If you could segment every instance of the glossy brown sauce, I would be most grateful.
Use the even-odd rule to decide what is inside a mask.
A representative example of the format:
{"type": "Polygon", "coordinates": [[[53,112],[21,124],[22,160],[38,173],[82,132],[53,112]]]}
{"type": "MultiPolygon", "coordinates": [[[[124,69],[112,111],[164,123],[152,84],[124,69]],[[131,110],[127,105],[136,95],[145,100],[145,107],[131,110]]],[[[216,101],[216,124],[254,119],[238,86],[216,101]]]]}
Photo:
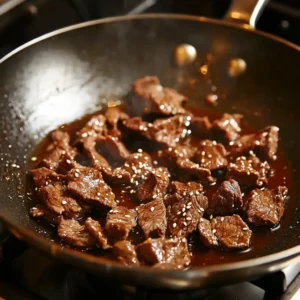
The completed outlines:
{"type": "MultiPolygon", "coordinates": [[[[280,224],[275,228],[265,228],[250,226],[251,230],[253,231],[251,247],[243,251],[223,251],[220,249],[209,249],[201,244],[196,231],[190,238],[189,247],[192,255],[192,260],[191,267],[234,262],[256,257],[261,256],[262,250],[272,244],[272,240],[279,234],[281,228],[287,227],[285,220],[288,218],[289,212],[294,208],[293,197],[286,201],[285,212],[280,224]]],[[[270,163],[273,173],[272,177],[268,179],[268,188],[273,189],[280,185],[285,185],[290,191],[292,180],[292,172],[287,160],[279,149],[276,160],[270,163]]],[[[124,186],[112,186],[112,189],[115,194],[115,199],[119,200],[118,204],[130,208],[134,208],[139,204],[124,186]]],[[[86,116],[69,124],[62,125],[60,129],[68,132],[71,138],[71,144],[75,137],[75,133],[82,128],[85,123],[94,115],[100,113],[99,112],[86,116]]],[[[207,110],[193,107],[186,109],[192,112],[196,116],[207,116],[212,121],[220,117],[222,114],[207,110]]],[[[129,240],[135,245],[141,243],[145,239],[142,232],[138,226],[129,234],[129,240]]],[[[50,142],[47,136],[38,146],[34,152],[33,156],[40,157],[50,142]]],[[[204,187],[205,195],[210,199],[215,192],[223,178],[221,176],[215,185],[204,187]]],[[[96,255],[103,255],[109,258],[113,258],[111,251],[95,250],[90,251],[96,255]]],[[[101,214],[96,212],[91,216],[103,224],[106,220],[101,214]]],[[[241,124],[243,134],[251,133],[255,131],[253,128],[241,124]]],[[[126,146],[132,151],[137,150],[142,145],[133,143],[133,146],[125,142],[126,146]]],[[[49,224],[45,224],[49,230],[53,230],[53,239],[56,240],[58,239],[56,231],[49,224]]],[[[248,192],[242,190],[245,200],[248,192]]],[[[194,139],[191,144],[196,144],[200,140],[194,139]]],[[[39,202],[34,196],[34,203],[39,202]]],[[[153,160],[157,158],[153,155],[151,155],[153,160]]],[[[33,164],[29,168],[35,168],[33,164]]],[[[32,189],[32,185],[30,185],[29,189],[32,189]]]]}

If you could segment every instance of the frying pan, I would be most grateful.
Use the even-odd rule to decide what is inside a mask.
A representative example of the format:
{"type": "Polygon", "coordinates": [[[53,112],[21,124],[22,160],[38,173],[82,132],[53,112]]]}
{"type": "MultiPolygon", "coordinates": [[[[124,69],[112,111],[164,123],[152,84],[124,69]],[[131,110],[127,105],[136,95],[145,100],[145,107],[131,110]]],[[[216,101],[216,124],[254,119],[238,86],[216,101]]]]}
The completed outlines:
{"type": "Polygon", "coordinates": [[[1,169],[0,190],[0,217],[15,236],[57,258],[98,275],[109,277],[131,284],[160,288],[187,289],[251,279],[270,272],[274,272],[300,260],[299,188],[300,184],[299,133],[300,123],[299,112],[299,84],[297,64],[300,64],[300,48],[288,42],[264,33],[254,30],[255,19],[266,1],[233,1],[225,22],[194,16],[155,14],[117,17],[89,22],[73,26],[48,34],[26,44],[3,58],[0,65],[0,126],[1,142],[0,165],[1,169]],[[242,112],[245,116],[245,121],[257,128],[272,124],[280,127],[280,150],[285,152],[291,176],[290,197],[280,229],[269,234],[264,245],[243,255],[237,254],[237,262],[215,264],[185,271],[154,270],[144,267],[130,268],[103,258],[70,249],[52,241],[51,233],[27,216],[31,201],[26,194],[26,175],[29,159],[33,149],[46,133],[64,123],[70,122],[88,113],[98,110],[109,100],[121,99],[129,90],[132,81],[144,75],[157,75],[165,86],[173,87],[185,93],[194,105],[203,106],[203,99],[214,85],[219,96],[219,104],[214,110],[221,112],[242,112]],[[199,53],[195,62],[179,69],[173,62],[173,49],[180,43],[192,44],[199,53]],[[235,57],[244,59],[248,67],[242,75],[234,77],[228,75],[228,61],[235,57]],[[204,65],[208,66],[205,76],[199,70],[204,65]]]}

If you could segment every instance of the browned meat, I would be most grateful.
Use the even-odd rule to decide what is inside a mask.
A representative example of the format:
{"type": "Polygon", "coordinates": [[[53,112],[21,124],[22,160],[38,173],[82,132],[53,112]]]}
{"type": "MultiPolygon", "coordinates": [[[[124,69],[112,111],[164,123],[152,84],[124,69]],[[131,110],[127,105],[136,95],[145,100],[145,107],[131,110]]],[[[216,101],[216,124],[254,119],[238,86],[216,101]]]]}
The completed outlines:
{"type": "Polygon", "coordinates": [[[242,195],[238,182],[232,179],[222,182],[222,183],[216,192],[212,197],[208,203],[207,214],[220,215],[226,215],[234,213],[238,211],[242,208],[243,204],[242,195]]]}
{"type": "Polygon", "coordinates": [[[47,148],[45,154],[44,152],[42,160],[38,163],[39,168],[40,167],[45,167],[52,170],[56,171],[58,169],[61,157],[66,153],[69,153],[70,157],[73,157],[75,154],[69,144],[70,140],[68,133],[64,132],[60,130],[56,130],[51,133],[51,141],[52,141],[47,148]]]}
{"type": "Polygon", "coordinates": [[[64,215],[69,218],[78,218],[82,210],[80,206],[77,201],[66,194],[66,187],[58,182],[53,185],[48,185],[40,188],[39,193],[41,198],[48,209],[59,215],[64,215]]]}
{"type": "Polygon", "coordinates": [[[191,118],[191,116],[187,115],[177,115],[175,116],[164,119],[156,119],[153,124],[153,129],[152,139],[159,143],[160,143],[169,147],[173,147],[175,146],[189,137],[192,131],[189,129],[191,118]]]}
{"type": "Polygon", "coordinates": [[[139,260],[138,262],[137,255],[135,249],[135,248],[130,242],[126,240],[121,240],[123,241],[118,241],[114,244],[113,249],[113,253],[116,258],[124,264],[127,265],[139,265],[139,260]]]}
{"type": "Polygon", "coordinates": [[[226,150],[222,144],[217,143],[214,141],[206,140],[202,140],[198,145],[197,149],[198,149],[194,157],[195,162],[196,162],[202,167],[207,169],[212,170],[220,169],[226,167],[228,162],[227,161],[226,157],[227,153],[226,150]]]}
{"type": "Polygon", "coordinates": [[[169,266],[173,265],[175,269],[182,269],[188,266],[191,262],[191,258],[189,252],[188,253],[187,240],[184,238],[164,238],[152,239],[150,238],[145,241],[137,246],[137,251],[139,259],[145,263],[149,265],[153,265],[158,263],[169,264],[169,266]]]}
{"type": "Polygon", "coordinates": [[[228,142],[234,141],[235,140],[239,137],[241,132],[240,123],[243,116],[238,114],[229,114],[225,113],[220,119],[216,120],[212,123],[212,130],[217,137],[219,138],[221,134],[221,141],[228,142]]]}
{"type": "Polygon", "coordinates": [[[60,216],[59,224],[57,229],[58,235],[63,241],[65,243],[69,245],[74,247],[85,248],[90,248],[94,247],[96,242],[94,238],[86,228],[84,225],[79,225],[81,224],[77,221],[73,219],[65,219],[61,217],[60,216]]]}
{"type": "Polygon", "coordinates": [[[214,247],[218,246],[218,241],[216,237],[212,231],[211,223],[209,220],[202,218],[200,218],[200,221],[198,225],[198,229],[200,237],[200,239],[205,246],[208,247],[214,247]]]}
{"type": "MultiPolygon", "coordinates": [[[[181,200],[188,196],[193,197],[195,197],[200,204],[202,200],[206,201],[202,198],[203,186],[199,183],[191,181],[191,182],[184,183],[176,181],[174,181],[170,184],[169,189],[169,195],[165,197],[164,198],[164,202],[166,206],[171,205],[176,202],[181,200]],[[199,195],[201,195],[199,199],[198,198],[199,195]]],[[[203,203],[203,207],[206,207],[205,203],[203,203]]]]}
{"type": "Polygon", "coordinates": [[[131,178],[130,180],[131,184],[135,185],[137,187],[142,181],[146,179],[147,175],[152,169],[152,161],[151,157],[148,153],[144,152],[136,152],[138,153],[133,153],[129,156],[124,165],[124,170],[129,173],[131,178]]]}
{"type": "Polygon", "coordinates": [[[98,246],[103,249],[107,249],[111,248],[111,245],[109,244],[107,236],[106,236],[102,227],[99,222],[89,217],[85,222],[85,227],[86,229],[94,238],[95,239],[98,246]]]}
{"type": "Polygon", "coordinates": [[[169,173],[167,168],[159,167],[158,168],[154,168],[146,175],[144,180],[138,185],[137,192],[137,196],[140,201],[143,202],[156,199],[156,198],[161,199],[163,198],[166,192],[169,183],[170,177],[170,173],[169,173]]]}
{"type": "Polygon", "coordinates": [[[178,270],[182,269],[181,265],[177,265],[173,263],[168,263],[162,262],[164,263],[157,263],[152,266],[152,268],[156,269],[167,270],[174,270],[178,269],[178,270]]]}
{"type": "Polygon", "coordinates": [[[47,168],[43,167],[40,168],[31,170],[30,173],[32,175],[35,186],[40,187],[52,184],[56,182],[60,181],[64,179],[64,176],[53,171],[47,168]]]}
{"type": "Polygon", "coordinates": [[[123,162],[128,158],[130,154],[123,143],[117,138],[110,136],[106,136],[99,139],[101,149],[101,153],[102,152],[114,162],[123,162]]]}
{"type": "Polygon", "coordinates": [[[260,159],[264,160],[273,159],[277,151],[278,145],[278,134],[279,128],[275,126],[269,126],[261,130],[257,133],[245,135],[236,140],[231,146],[230,154],[234,156],[247,155],[252,150],[260,159]]]}
{"type": "Polygon", "coordinates": [[[111,185],[116,185],[125,183],[129,183],[131,179],[131,177],[130,173],[123,168],[121,167],[120,167],[113,170],[109,169],[103,169],[102,172],[103,177],[105,181],[106,182],[107,182],[111,185]]]}
{"type": "Polygon", "coordinates": [[[252,232],[247,225],[241,218],[239,215],[231,215],[233,216],[217,217],[211,220],[212,232],[217,238],[221,247],[225,250],[242,249],[249,247],[251,240],[252,232]]]}
{"type": "Polygon", "coordinates": [[[192,133],[192,136],[196,138],[201,138],[201,139],[205,138],[209,138],[211,135],[211,126],[212,126],[208,118],[209,117],[203,117],[193,116],[191,120],[190,128],[192,133]]]}
{"type": "Polygon", "coordinates": [[[96,142],[94,137],[90,136],[89,136],[83,140],[83,150],[84,152],[89,158],[93,167],[97,168],[99,170],[109,170],[110,168],[110,166],[106,159],[96,150],[96,142]]]}
{"type": "Polygon", "coordinates": [[[118,206],[109,211],[107,215],[106,224],[105,229],[107,234],[111,237],[116,240],[123,240],[127,239],[129,234],[130,230],[136,226],[136,219],[137,215],[136,211],[120,206],[118,206]]]}
{"type": "Polygon", "coordinates": [[[270,170],[270,167],[267,161],[262,163],[256,156],[252,156],[248,159],[242,155],[242,157],[238,157],[234,163],[230,163],[228,166],[227,178],[231,178],[237,180],[241,185],[252,186],[256,186],[260,187],[268,183],[267,177],[270,170]]]}
{"type": "Polygon", "coordinates": [[[117,129],[117,126],[119,121],[123,121],[129,118],[129,116],[118,106],[114,107],[108,107],[105,113],[105,117],[107,122],[112,128],[117,129]]]}
{"type": "Polygon", "coordinates": [[[105,116],[104,118],[103,114],[99,114],[92,117],[77,134],[77,138],[75,142],[75,144],[79,143],[80,141],[81,143],[88,137],[93,137],[95,140],[102,136],[106,130],[106,124],[105,126],[106,121],[105,116]]]}
{"type": "Polygon", "coordinates": [[[198,194],[191,192],[185,196],[183,196],[181,200],[176,202],[172,205],[168,207],[167,212],[168,227],[169,231],[172,236],[185,237],[194,232],[196,229],[199,221],[207,207],[207,198],[201,193],[198,194]]]}
{"type": "Polygon", "coordinates": [[[165,236],[167,223],[166,218],[166,210],[163,201],[159,199],[137,207],[138,217],[138,224],[142,229],[144,233],[145,237],[152,237],[152,238],[165,236]]]}
{"type": "Polygon", "coordinates": [[[73,194],[83,200],[106,207],[111,208],[116,204],[114,199],[115,197],[111,189],[104,181],[101,174],[98,170],[91,168],[81,168],[79,169],[73,169],[67,174],[68,186],[68,190],[73,194]]]}
{"type": "Polygon", "coordinates": [[[123,123],[124,127],[131,133],[133,133],[147,138],[150,139],[152,138],[153,125],[154,124],[143,121],[140,117],[133,117],[123,121],[123,123]]]}
{"type": "Polygon", "coordinates": [[[176,90],[162,87],[157,77],[146,76],[146,77],[137,80],[132,84],[133,91],[135,95],[145,100],[144,107],[144,113],[148,113],[152,112],[159,113],[165,115],[173,115],[186,112],[182,106],[183,103],[187,101],[186,97],[178,93],[176,90]]]}
{"type": "Polygon", "coordinates": [[[176,160],[177,166],[177,167],[180,171],[185,173],[185,175],[193,175],[199,180],[206,183],[211,183],[215,181],[215,180],[211,175],[211,173],[209,169],[201,167],[199,164],[195,163],[188,159],[184,159],[180,158],[176,160]]]}
{"type": "Polygon", "coordinates": [[[37,204],[36,206],[31,208],[29,214],[30,212],[30,216],[37,219],[43,219],[47,221],[47,222],[51,224],[56,225],[58,224],[58,215],[44,206],[37,204]]]}
{"type": "Polygon", "coordinates": [[[284,210],[284,199],[287,195],[288,189],[282,185],[277,188],[272,190],[262,190],[256,189],[251,192],[248,202],[247,211],[247,218],[248,222],[252,223],[258,226],[269,226],[271,227],[277,224],[280,220],[283,214],[284,210]]]}

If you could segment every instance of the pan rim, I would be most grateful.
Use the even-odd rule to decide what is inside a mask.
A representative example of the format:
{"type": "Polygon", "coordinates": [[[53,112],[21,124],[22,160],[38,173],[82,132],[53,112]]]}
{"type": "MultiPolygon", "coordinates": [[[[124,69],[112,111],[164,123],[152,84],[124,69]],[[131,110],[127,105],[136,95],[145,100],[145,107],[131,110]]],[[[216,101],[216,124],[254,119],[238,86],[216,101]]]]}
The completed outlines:
{"type": "MultiPolygon", "coordinates": [[[[198,278],[203,278],[209,276],[213,273],[219,273],[248,268],[252,269],[255,267],[261,266],[266,272],[272,272],[281,269],[282,264],[275,264],[294,258],[300,262],[300,245],[276,253],[232,263],[228,263],[219,265],[214,265],[182,271],[176,270],[160,270],[150,269],[143,266],[132,268],[122,265],[118,262],[110,261],[109,266],[107,260],[101,257],[97,257],[90,254],[79,252],[75,250],[50,241],[44,238],[39,234],[18,226],[15,222],[8,219],[0,212],[0,217],[17,237],[25,241],[39,249],[56,257],[64,258],[68,256],[73,259],[73,263],[79,265],[87,261],[94,264],[100,268],[107,268],[117,270],[120,272],[131,272],[135,274],[143,276],[145,270],[147,270],[148,276],[154,276],[163,273],[177,280],[195,280],[198,278]]],[[[122,16],[113,17],[90,21],[62,28],[46,34],[32,40],[19,47],[0,59],[0,64],[4,62],[17,53],[29,47],[46,39],[60,34],[78,29],[96,25],[106,23],[144,19],[168,19],[188,21],[194,21],[219,25],[228,27],[265,37],[300,52],[300,47],[290,42],[283,39],[261,31],[256,30],[248,26],[243,26],[225,21],[196,16],[177,14],[142,14],[144,15],[122,16]]]]}
{"type": "Polygon", "coordinates": [[[198,22],[214,24],[236,29],[258,35],[267,38],[284,45],[295,50],[299,52],[300,50],[300,46],[297,45],[284,39],[262,31],[253,28],[249,25],[245,24],[243,25],[230,22],[225,20],[221,20],[193,15],[165,13],[149,13],[147,14],[133,15],[117,16],[94,20],[72,25],[59,29],[53,31],[45,34],[34,39],[18,47],[4,56],[0,60],[0,64],[19,52],[26,48],[31,46],[44,40],[63,33],[87,27],[105,23],[111,23],[121,21],[126,21],[144,19],[170,19],[177,20],[198,21],[198,22]]]}

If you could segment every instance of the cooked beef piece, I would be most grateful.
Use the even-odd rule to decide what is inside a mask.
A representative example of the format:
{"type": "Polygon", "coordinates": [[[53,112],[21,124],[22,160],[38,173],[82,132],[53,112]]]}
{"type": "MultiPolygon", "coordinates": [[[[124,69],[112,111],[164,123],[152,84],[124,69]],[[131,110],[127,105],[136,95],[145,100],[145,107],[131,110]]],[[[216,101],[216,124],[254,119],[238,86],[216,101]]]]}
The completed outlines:
{"type": "Polygon", "coordinates": [[[111,248],[111,245],[109,244],[107,236],[105,235],[103,227],[101,226],[99,222],[89,217],[85,222],[85,227],[86,229],[94,238],[95,239],[98,246],[103,249],[107,249],[111,248]]]}
{"type": "Polygon", "coordinates": [[[116,204],[114,199],[115,197],[111,189],[104,181],[101,174],[98,170],[91,168],[72,169],[67,175],[68,185],[68,189],[70,192],[83,200],[109,208],[112,208],[116,204]]]}
{"type": "Polygon", "coordinates": [[[139,117],[133,117],[123,121],[123,123],[124,127],[131,133],[146,137],[146,138],[151,139],[152,135],[153,124],[144,121],[139,117]]]}
{"type": "Polygon", "coordinates": [[[243,156],[236,158],[235,163],[229,163],[228,167],[227,178],[231,178],[237,180],[241,185],[252,186],[256,186],[260,187],[268,183],[267,177],[270,170],[270,167],[267,161],[262,163],[257,157],[251,155],[249,159],[243,156]]]}
{"type": "Polygon", "coordinates": [[[185,181],[190,179],[191,175],[205,182],[212,182],[215,180],[211,176],[210,170],[202,167],[197,163],[190,160],[190,156],[191,157],[195,154],[196,150],[195,148],[181,145],[177,145],[176,147],[169,147],[159,152],[159,157],[161,161],[160,163],[167,167],[171,169],[185,179],[185,181]]]}
{"type": "Polygon", "coordinates": [[[127,239],[129,234],[130,230],[136,226],[136,218],[137,214],[135,210],[132,210],[125,207],[119,206],[118,206],[109,211],[107,215],[106,224],[105,229],[107,234],[115,240],[123,240],[127,239]]]}
{"type": "Polygon", "coordinates": [[[118,106],[114,107],[108,107],[105,113],[105,117],[108,124],[113,128],[117,128],[118,123],[119,121],[123,121],[129,118],[129,116],[118,106]]]}
{"type": "Polygon", "coordinates": [[[211,173],[209,169],[201,167],[199,164],[195,163],[188,159],[184,159],[180,158],[176,160],[178,170],[184,173],[184,176],[194,175],[197,179],[205,183],[210,183],[215,182],[215,180],[211,175],[211,173]]]}
{"type": "Polygon", "coordinates": [[[39,193],[40,197],[48,209],[59,215],[64,215],[69,218],[78,218],[82,210],[80,206],[77,201],[66,194],[66,187],[61,183],[57,182],[52,185],[48,185],[40,188],[39,193]]]}
{"type": "Polygon", "coordinates": [[[228,162],[227,161],[226,157],[227,153],[226,150],[222,144],[217,143],[214,141],[206,140],[202,140],[198,145],[196,155],[195,153],[194,159],[200,166],[207,169],[212,170],[220,169],[226,167],[228,162]]]}
{"type": "Polygon", "coordinates": [[[106,124],[105,126],[106,121],[105,117],[101,114],[92,117],[84,126],[80,131],[75,134],[77,134],[77,138],[75,142],[75,144],[83,142],[85,138],[89,137],[93,137],[95,139],[102,137],[106,130],[106,124]]]}
{"type": "Polygon", "coordinates": [[[124,165],[123,169],[129,173],[131,177],[130,182],[136,186],[137,187],[142,181],[142,180],[146,179],[148,172],[152,170],[152,161],[151,157],[148,153],[144,152],[136,152],[138,153],[133,153],[129,156],[124,165]]]}
{"type": "Polygon", "coordinates": [[[233,215],[231,216],[217,217],[211,220],[212,232],[217,238],[220,245],[224,250],[241,249],[249,247],[251,240],[252,232],[247,225],[241,218],[239,215],[233,215]]]}
{"type": "Polygon", "coordinates": [[[208,138],[211,136],[211,132],[210,130],[212,125],[211,124],[208,118],[209,117],[203,117],[193,116],[191,120],[190,128],[192,133],[192,136],[196,138],[208,138]]]}
{"type": "Polygon", "coordinates": [[[134,82],[132,86],[134,94],[139,97],[145,100],[144,107],[144,113],[151,113],[149,112],[159,113],[165,115],[174,115],[180,113],[184,113],[185,111],[181,104],[187,101],[186,97],[178,93],[176,90],[162,87],[157,77],[147,76],[146,77],[139,79],[134,82]]]}
{"type": "Polygon", "coordinates": [[[212,123],[212,128],[211,128],[214,133],[216,137],[220,138],[221,135],[221,141],[228,142],[234,141],[235,140],[239,137],[241,132],[240,123],[243,116],[239,114],[229,114],[225,113],[220,119],[216,120],[212,123]]]}
{"type": "Polygon", "coordinates": [[[185,196],[183,196],[181,200],[175,202],[170,206],[168,206],[167,211],[168,228],[171,235],[176,236],[186,237],[187,236],[196,230],[199,221],[207,207],[207,197],[201,193],[197,194],[192,191],[185,196]]]}
{"type": "MultiPolygon", "coordinates": [[[[203,187],[200,183],[194,182],[193,181],[185,183],[176,181],[173,181],[169,186],[169,194],[165,197],[164,198],[164,202],[166,206],[171,205],[176,202],[181,200],[188,195],[198,197],[203,191],[203,187]]],[[[199,198],[199,202],[202,198],[202,196],[200,200],[199,198]]],[[[205,208],[205,203],[204,206],[205,208]]]]}
{"type": "Polygon", "coordinates": [[[277,188],[272,190],[264,190],[256,189],[251,191],[247,207],[247,218],[248,222],[252,223],[258,226],[269,226],[271,227],[277,224],[280,220],[283,214],[284,210],[284,199],[287,195],[288,189],[282,185],[277,188]]]}
{"type": "Polygon", "coordinates": [[[67,153],[62,154],[59,161],[58,167],[56,171],[56,172],[61,174],[66,175],[71,169],[81,167],[81,165],[75,161],[75,152],[74,152],[70,154],[70,152],[65,152],[67,153]]]}
{"type": "Polygon", "coordinates": [[[135,248],[130,242],[126,240],[121,240],[123,241],[118,241],[114,244],[113,249],[113,253],[116,258],[124,264],[127,265],[139,265],[139,260],[138,262],[137,255],[135,249],[135,248]]]}
{"type": "Polygon", "coordinates": [[[205,246],[208,247],[214,247],[218,246],[218,241],[212,230],[211,223],[209,220],[202,218],[200,218],[200,222],[198,224],[198,229],[200,237],[200,239],[205,246]]]}
{"type": "Polygon", "coordinates": [[[30,211],[30,216],[34,218],[47,220],[46,221],[51,224],[56,225],[58,224],[58,215],[44,206],[37,204],[36,206],[31,208],[30,211]]]}
{"type": "Polygon", "coordinates": [[[170,173],[169,173],[167,168],[161,167],[157,167],[159,168],[154,168],[146,175],[144,180],[138,185],[137,190],[137,196],[140,201],[143,202],[156,199],[157,198],[162,199],[164,196],[166,192],[169,183],[170,177],[170,173]]]}
{"type": "Polygon", "coordinates": [[[144,233],[145,237],[152,237],[152,238],[165,236],[167,224],[166,215],[166,210],[163,201],[159,199],[137,207],[138,217],[138,224],[142,229],[144,233]]]}
{"type": "Polygon", "coordinates": [[[46,153],[44,153],[43,158],[38,164],[39,167],[45,167],[55,171],[56,170],[58,169],[61,157],[66,153],[68,152],[71,157],[75,155],[74,151],[70,146],[69,144],[70,140],[68,133],[64,132],[60,130],[56,130],[51,133],[51,138],[52,142],[49,145],[46,150],[46,153]]]}
{"type": "Polygon", "coordinates": [[[99,170],[108,169],[109,171],[110,167],[110,166],[106,159],[99,153],[98,152],[95,147],[96,145],[96,143],[94,137],[88,137],[83,140],[83,150],[84,152],[89,158],[93,167],[97,168],[99,170]]]}
{"type": "Polygon", "coordinates": [[[59,174],[47,168],[43,167],[40,168],[31,170],[30,173],[32,175],[34,183],[36,187],[40,187],[55,183],[55,182],[62,181],[64,178],[64,176],[59,174]]]}
{"type": "Polygon", "coordinates": [[[268,126],[261,130],[257,133],[245,135],[236,140],[231,146],[230,150],[230,154],[234,156],[239,156],[244,154],[247,155],[252,150],[260,159],[264,160],[273,159],[277,151],[278,145],[278,134],[279,128],[275,126],[268,126]]]}
{"type": "Polygon", "coordinates": [[[160,143],[169,147],[175,147],[179,142],[183,141],[191,134],[191,130],[189,129],[191,118],[191,116],[187,115],[177,115],[175,116],[163,119],[157,119],[154,121],[152,131],[153,129],[152,139],[159,143],[160,143]]]}
{"type": "Polygon", "coordinates": [[[125,183],[129,183],[131,179],[131,177],[130,173],[121,167],[120,167],[113,170],[109,169],[103,169],[102,172],[103,177],[105,181],[109,183],[111,185],[116,185],[125,183]]]}
{"type": "Polygon", "coordinates": [[[96,245],[94,244],[96,243],[95,239],[92,234],[88,231],[84,225],[82,225],[77,221],[73,219],[65,219],[62,217],[60,217],[59,224],[57,229],[58,235],[65,243],[71,246],[83,248],[91,248],[96,245]]]}
{"type": "Polygon", "coordinates": [[[175,269],[182,269],[188,266],[191,262],[191,258],[188,250],[187,241],[185,238],[164,238],[152,239],[150,238],[138,245],[136,249],[140,260],[149,265],[153,265],[158,263],[169,264],[173,264],[175,269]]]}
{"type": "Polygon", "coordinates": [[[101,151],[102,152],[114,162],[116,161],[119,162],[123,162],[128,158],[130,154],[123,143],[117,138],[110,136],[106,136],[99,139],[99,140],[101,151]]]}
{"type": "Polygon", "coordinates": [[[242,195],[238,182],[232,179],[222,182],[215,194],[214,193],[208,204],[207,214],[218,215],[226,215],[234,213],[238,211],[242,208],[243,204],[242,195]]]}

